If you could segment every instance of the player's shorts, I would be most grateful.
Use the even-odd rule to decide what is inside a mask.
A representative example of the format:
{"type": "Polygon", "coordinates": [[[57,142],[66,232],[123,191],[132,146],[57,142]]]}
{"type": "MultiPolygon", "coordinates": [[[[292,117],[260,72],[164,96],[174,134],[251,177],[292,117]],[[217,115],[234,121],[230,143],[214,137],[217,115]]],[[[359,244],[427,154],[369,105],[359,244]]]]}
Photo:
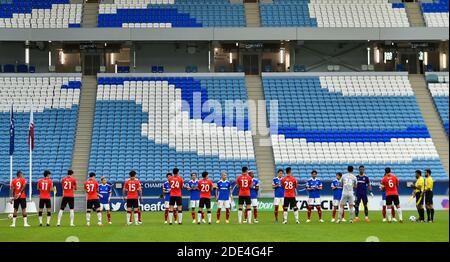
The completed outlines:
{"type": "Polygon", "coordinates": [[[276,197],[274,199],[274,206],[280,206],[280,205],[282,206],[284,202],[284,198],[280,198],[276,197]]]}
{"type": "Polygon", "coordinates": [[[240,205],[250,205],[251,203],[251,201],[250,196],[239,196],[238,203],[240,205]]]}
{"type": "Polygon", "coordinates": [[[355,204],[359,206],[359,205],[361,202],[362,201],[364,205],[367,205],[368,201],[368,199],[367,195],[358,195],[356,196],[356,200],[355,204]]]}
{"type": "Polygon", "coordinates": [[[398,195],[391,195],[386,197],[386,204],[387,206],[391,206],[393,203],[396,207],[397,206],[400,204],[399,197],[398,195]]]}
{"type": "Polygon", "coordinates": [[[423,205],[424,203],[424,194],[423,196],[422,192],[416,192],[415,194],[416,202],[416,206],[423,205]]]}
{"type": "Polygon", "coordinates": [[[211,209],[211,199],[207,198],[201,198],[199,202],[199,208],[202,208],[211,209]]]}
{"type": "Polygon", "coordinates": [[[169,205],[172,206],[176,206],[174,205],[181,206],[182,206],[182,197],[175,196],[171,196],[170,198],[169,205]]]}
{"type": "Polygon", "coordinates": [[[200,200],[190,200],[190,208],[199,208],[200,204],[200,200]]]}
{"type": "Polygon", "coordinates": [[[61,208],[59,209],[63,210],[65,209],[67,205],[68,205],[71,210],[74,209],[74,205],[75,201],[74,202],[74,197],[63,197],[62,200],[61,204],[61,208]]]}
{"type": "Polygon", "coordinates": [[[217,203],[219,209],[225,208],[226,209],[230,209],[231,207],[231,205],[230,200],[218,200],[217,203]]]}
{"type": "Polygon", "coordinates": [[[308,201],[307,200],[309,206],[320,206],[321,204],[321,199],[319,198],[309,198],[308,201]]]}
{"type": "Polygon", "coordinates": [[[254,199],[251,199],[251,206],[253,207],[257,207],[258,205],[258,201],[255,197],[254,199]]]}
{"type": "Polygon", "coordinates": [[[424,197],[425,195],[425,204],[428,205],[433,205],[433,192],[431,191],[426,191],[424,197]]]}
{"type": "Polygon", "coordinates": [[[135,209],[139,208],[139,203],[138,199],[127,199],[127,210],[128,208],[135,209]]]}
{"type": "Polygon", "coordinates": [[[40,199],[39,202],[39,209],[43,209],[45,207],[47,209],[51,209],[51,200],[49,199],[40,199]]]}
{"type": "Polygon", "coordinates": [[[333,199],[333,205],[334,207],[338,207],[340,203],[340,200],[338,199],[333,199]]]}
{"type": "Polygon", "coordinates": [[[355,198],[353,194],[343,194],[341,199],[340,204],[346,205],[348,203],[352,205],[355,203],[355,198]]]}
{"type": "Polygon", "coordinates": [[[100,203],[98,199],[93,199],[95,200],[87,200],[87,203],[86,210],[92,209],[94,211],[98,210],[99,208],[100,210],[100,203]]]}
{"type": "Polygon", "coordinates": [[[14,209],[17,210],[18,210],[19,206],[20,206],[22,210],[26,209],[27,205],[26,200],[25,198],[18,198],[20,199],[15,199],[13,205],[14,209]]]}
{"type": "Polygon", "coordinates": [[[106,211],[110,211],[110,204],[108,203],[106,204],[100,203],[100,209],[101,211],[105,210],[106,211]]]}
{"type": "Polygon", "coordinates": [[[297,207],[297,201],[295,197],[286,197],[288,198],[284,198],[283,205],[284,208],[293,208],[297,207]]]}

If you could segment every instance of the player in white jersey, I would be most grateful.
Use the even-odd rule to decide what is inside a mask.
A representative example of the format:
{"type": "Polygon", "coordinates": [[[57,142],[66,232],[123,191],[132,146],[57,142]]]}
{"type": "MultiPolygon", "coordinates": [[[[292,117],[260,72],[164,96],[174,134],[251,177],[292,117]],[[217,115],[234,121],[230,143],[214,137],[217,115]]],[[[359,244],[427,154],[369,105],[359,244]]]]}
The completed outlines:
{"type": "Polygon", "coordinates": [[[353,170],[354,170],[353,166],[349,166],[348,169],[348,173],[344,174],[342,177],[342,197],[340,203],[339,214],[338,218],[337,223],[341,223],[342,215],[344,211],[345,205],[348,203],[350,207],[350,223],[353,223],[354,215],[354,204],[355,200],[354,191],[357,185],[357,179],[355,175],[353,175],[353,170]]]}

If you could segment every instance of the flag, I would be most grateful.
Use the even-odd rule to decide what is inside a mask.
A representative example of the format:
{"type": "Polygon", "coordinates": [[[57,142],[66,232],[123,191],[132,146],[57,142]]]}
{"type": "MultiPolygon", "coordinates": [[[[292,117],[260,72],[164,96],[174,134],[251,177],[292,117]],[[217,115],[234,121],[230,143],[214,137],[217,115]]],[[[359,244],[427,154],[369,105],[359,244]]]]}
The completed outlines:
{"type": "Polygon", "coordinates": [[[15,122],[13,110],[13,105],[11,106],[10,119],[10,147],[9,154],[11,157],[14,153],[15,143],[14,145],[15,137],[15,122]]]}
{"type": "Polygon", "coordinates": [[[29,131],[28,142],[29,147],[30,145],[31,150],[34,150],[34,123],[33,112],[33,108],[30,113],[29,131]]]}

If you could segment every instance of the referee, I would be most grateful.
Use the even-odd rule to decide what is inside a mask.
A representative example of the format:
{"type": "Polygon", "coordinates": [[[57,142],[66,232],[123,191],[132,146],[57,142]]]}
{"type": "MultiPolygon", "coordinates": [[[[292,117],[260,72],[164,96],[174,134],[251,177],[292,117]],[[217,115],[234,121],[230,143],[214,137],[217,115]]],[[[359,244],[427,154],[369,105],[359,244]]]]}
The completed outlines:
{"type": "Polygon", "coordinates": [[[414,188],[414,193],[416,200],[416,207],[419,214],[419,222],[425,222],[425,218],[424,201],[424,192],[425,180],[422,176],[422,171],[420,170],[416,170],[415,173],[416,181],[414,185],[412,185],[413,190],[414,188]]]}
{"type": "Polygon", "coordinates": [[[433,184],[434,184],[433,180],[431,176],[431,170],[426,168],[425,173],[425,191],[424,189],[425,202],[427,213],[427,221],[431,223],[435,222],[434,221],[434,216],[433,197],[433,184]]]}

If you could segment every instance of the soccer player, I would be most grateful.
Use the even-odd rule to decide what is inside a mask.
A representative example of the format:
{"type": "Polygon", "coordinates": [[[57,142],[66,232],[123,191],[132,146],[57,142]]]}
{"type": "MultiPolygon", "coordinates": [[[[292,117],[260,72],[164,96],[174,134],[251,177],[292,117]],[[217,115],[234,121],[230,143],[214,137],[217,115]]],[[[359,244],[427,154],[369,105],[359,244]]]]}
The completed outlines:
{"type": "Polygon", "coordinates": [[[167,173],[166,176],[167,182],[166,180],[163,184],[163,192],[165,203],[164,223],[167,224],[168,222],[169,209],[170,195],[170,185],[168,180],[172,175],[172,173],[167,173]]]}
{"type": "Polygon", "coordinates": [[[112,189],[111,185],[107,183],[107,179],[103,176],[101,179],[101,184],[99,185],[100,203],[100,209],[101,211],[105,210],[107,213],[108,224],[112,224],[111,219],[110,202],[112,195],[112,189]]]}
{"type": "Polygon", "coordinates": [[[425,222],[425,218],[424,201],[424,193],[425,181],[423,177],[422,176],[422,171],[420,170],[416,170],[415,172],[415,176],[416,180],[415,184],[411,186],[414,190],[413,193],[413,197],[417,198],[416,199],[416,206],[419,216],[419,222],[425,222]]]}
{"type": "Polygon", "coordinates": [[[170,191],[169,212],[169,224],[172,225],[173,218],[174,214],[174,208],[176,204],[178,211],[178,224],[181,225],[182,223],[182,189],[184,184],[184,180],[183,179],[179,174],[179,170],[178,168],[174,168],[172,174],[173,172],[173,176],[172,176],[168,179],[170,186],[170,191]]]}
{"type": "Polygon", "coordinates": [[[284,171],[283,169],[279,169],[277,172],[277,176],[272,180],[272,187],[274,190],[274,207],[275,223],[278,223],[279,209],[279,205],[283,206],[284,194],[284,190],[281,181],[283,177],[284,171]]]}
{"type": "Polygon", "coordinates": [[[242,170],[242,174],[237,178],[236,182],[239,189],[239,198],[238,202],[239,206],[238,213],[238,223],[242,225],[242,221],[243,209],[245,206],[245,211],[247,214],[248,219],[248,223],[251,224],[251,210],[250,205],[251,207],[250,189],[252,186],[252,179],[248,174],[248,167],[243,167],[242,170]]]}
{"type": "Polygon", "coordinates": [[[16,178],[13,180],[11,182],[10,188],[11,202],[13,202],[13,206],[14,210],[12,222],[11,227],[15,227],[16,223],[17,215],[19,207],[21,208],[23,217],[24,225],[24,227],[30,227],[30,226],[27,221],[27,214],[26,209],[27,205],[26,200],[26,194],[25,189],[27,185],[27,182],[23,175],[22,171],[19,170],[16,174],[16,178]]]}
{"type": "Polygon", "coordinates": [[[368,203],[367,190],[369,190],[371,196],[373,197],[373,191],[370,183],[370,179],[366,176],[365,171],[365,167],[360,165],[359,170],[359,174],[357,177],[356,201],[355,204],[355,222],[359,222],[359,207],[362,200],[362,202],[364,207],[365,219],[366,222],[370,222],[368,215],[369,214],[368,203]]]}
{"type": "Polygon", "coordinates": [[[75,205],[74,196],[74,191],[77,190],[77,183],[75,179],[73,177],[74,172],[72,170],[68,170],[68,175],[61,180],[61,182],[63,190],[63,198],[62,198],[60,210],[58,215],[57,226],[60,226],[61,218],[62,220],[63,213],[67,205],[69,206],[70,212],[70,226],[74,228],[74,203],[75,205]]]}
{"type": "Polygon", "coordinates": [[[340,203],[339,209],[339,213],[337,223],[341,223],[343,215],[344,209],[347,204],[348,203],[350,207],[350,218],[349,222],[353,224],[354,214],[354,205],[355,199],[354,194],[354,190],[357,186],[357,180],[353,173],[355,167],[351,166],[350,165],[347,169],[348,173],[344,174],[342,177],[342,186],[343,188],[342,193],[342,197],[340,203]]]}
{"type": "Polygon", "coordinates": [[[431,175],[431,170],[426,168],[425,173],[425,193],[424,193],[427,212],[427,221],[431,223],[434,222],[434,213],[435,213],[433,205],[433,187],[434,183],[432,178],[431,175]]]}
{"type": "Polygon", "coordinates": [[[200,191],[200,201],[198,214],[197,219],[198,225],[203,219],[203,209],[206,208],[207,210],[207,216],[208,224],[211,224],[212,215],[211,212],[211,193],[214,187],[213,183],[210,179],[209,181],[208,175],[209,175],[207,171],[206,171],[202,173],[202,180],[198,181],[198,187],[200,191]]]}
{"type": "MultiPolygon", "coordinates": [[[[382,200],[383,204],[382,209],[383,222],[386,222],[387,220],[387,214],[386,197],[386,193],[382,188],[382,186],[380,186],[381,196],[382,194],[382,200]]],[[[395,217],[395,210],[394,206],[391,206],[391,213],[392,219],[395,223],[397,221],[395,217]]],[[[385,172],[384,176],[388,175],[385,172]]]]}
{"type": "Polygon", "coordinates": [[[51,172],[47,170],[43,172],[44,178],[43,178],[38,181],[37,188],[40,193],[39,208],[38,218],[41,227],[43,224],[43,210],[45,207],[47,214],[47,224],[46,222],[47,227],[50,226],[51,214],[51,192],[53,189],[53,183],[51,179],[50,178],[51,172]]]}
{"type": "Polygon", "coordinates": [[[90,172],[88,180],[84,183],[84,188],[87,194],[86,218],[86,222],[87,226],[90,226],[91,210],[96,212],[97,213],[98,221],[98,226],[102,226],[102,215],[100,207],[99,194],[99,185],[96,179],[96,175],[94,172],[90,172]]]}
{"type": "MultiPolygon", "coordinates": [[[[191,174],[191,179],[188,183],[187,189],[190,193],[190,204],[192,220],[193,220],[192,223],[196,223],[196,215],[195,210],[199,208],[200,194],[199,185],[198,187],[199,181],[197,180],[197,176],[196,172],[191,174]]],[[[204,215],[202,212],[202,220],[204,223],[204,215]]]]}
{"type": "Polygon", "coordinates": [[[283,217],[283,224],[287,224],[288,218],[288,213],[289,209],[293,209],[296,222],[298,224],[300,223],[297,202],[296,197],[297,193],[298,183],[296,178],[292,176],[292,171],[291,167],[287,167],[286,172],[287,176],[283,177],[281,181],[284,190],[283,217]]]}
{"type": "Polygon", "coordinates": [[[221,180],[217,182],[216,198],[218,207],[217,212],[217,219],[216,223],[218,224],[220,223],[221,209],[224,208],[226,209],[226,222],[228,225],[229,221],[231,204],[230,206],[231,190],[231,184],[227,179],[227,173],[223,172],[222,172],[221,176],[221,180]]]}
{"type": "MultiPolygon", "coordinates": [[[[392,173],[391,168],[387,167],[385,170],[386,175],[383,179],[381,183],[382,188],[386,193],[386,201],[387,209],[391,209],[393,203],[397,209],[400,224],[401,223],[403,223],[403,219],[402,212],[400,205],[398,190],[399,182],[398,178],[393,174],[392,173]]],[[[391,223],[392,219],[392,215],[388,213],[388,223],[391,223]]]]}
{"type": "Polygon", "coordinates": [[[252,179],[252,187],[250,188],[251,198],[251,206],[253,207],[253,211],[254,223],[259,223],[258,218],[258,198],[257,200],[259,189],[259,181],[255,176],[253,171],[249,171],[248,173],[249,175],[252,179]]]}
{"type": "Polygon", "coordinates": [[[317,178],[318,173],[315,169],[311,173],[311,178],[307,180],[306,187],[309,196],[308,203],[308,218],[306,222],[309,223],[311,222],[311,213],[315,206],[317,208],[320,223],[323,223],[321,205],[320,192],[323,188],[323,185],[320,179],[317,178]]]}
{"type": "MultiPolygon", "coordinates": [[[[342,192],[343,188],[342,183],[342,173],[337,173],[336,175],[336,179],[332,181],[331,187],[333,191],[333,205],[332,218],[331,222],[333,223],[336,222],[336,215],[339,208],[340,201],[342,197],[342,192]]],[[[341,218],[342,222],[345,222],[344,213],[343,214],[341,218]]]]}
{"type": "Polygon", "coordinates": [[[136,178],[137,174],[133,169],[129,174],[129,179],[125,183],[123,189],[123,195],[127,194],[127,225],[132,225],[132,215],[134,216],[134,220],[136,225],[140,225],[143,223],[139,219],[139,213],[138,215],[139,207],[139,198],[142,203],[142,187],[140,183],[136,178]]]}

